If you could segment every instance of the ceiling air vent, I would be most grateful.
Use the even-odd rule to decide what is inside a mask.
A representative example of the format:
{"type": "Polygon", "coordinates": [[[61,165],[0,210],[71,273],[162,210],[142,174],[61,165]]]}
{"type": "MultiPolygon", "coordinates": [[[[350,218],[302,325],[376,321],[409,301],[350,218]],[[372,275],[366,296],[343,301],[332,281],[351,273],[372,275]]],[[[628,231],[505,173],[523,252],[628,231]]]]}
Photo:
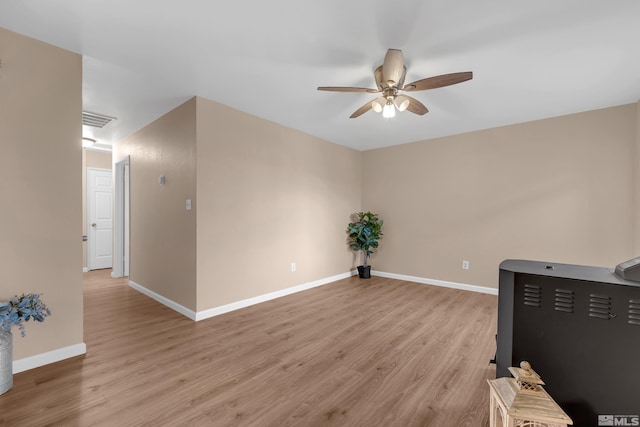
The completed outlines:
{"type": "Polygon", "coordinates": [[[554,310],[569,313],[574,313],[574,292],[570,290],[562,289],[556,289],[555,294],[555,305],[554,310]]]}
{"type": "Polygon", "coordinates": [[[84,111],[83,110],[82,117],[82,124],[88,126],[102,128],[117,118],[100,114],[84,111]]]}
{"type": "Polygon", "coordinates": [[[542,299],[540,286],[536,285],[524,284],[524,305],[535,307],[541,307],[542,299]]]}
{"type": "Polygon", "coordinates": [[[609,320],[616,316],[611,313],[611,298],[607,296],[603,295],[594,294],[590,294],[589,307],[589,317],[602,319],[609,320]]]}

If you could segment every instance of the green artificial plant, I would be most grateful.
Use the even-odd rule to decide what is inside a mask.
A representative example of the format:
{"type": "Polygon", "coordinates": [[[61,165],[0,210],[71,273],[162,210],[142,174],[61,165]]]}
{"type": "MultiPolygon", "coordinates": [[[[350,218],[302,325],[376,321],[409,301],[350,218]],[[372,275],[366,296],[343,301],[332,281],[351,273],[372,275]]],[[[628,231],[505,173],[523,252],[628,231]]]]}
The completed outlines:
{"type": "Polygon", "coordinates": [[[357,212],[358,221],[349,223],[347,232],[349,233],[348,241],[351,248],[355,251],[361,251],[364,255],[364,266],[368,266],[368,260],[374,249],[378,247],[378,241],[382,235],[381,228],[384,222],[378,218],[377,214],[370,212],[357,212]]]}

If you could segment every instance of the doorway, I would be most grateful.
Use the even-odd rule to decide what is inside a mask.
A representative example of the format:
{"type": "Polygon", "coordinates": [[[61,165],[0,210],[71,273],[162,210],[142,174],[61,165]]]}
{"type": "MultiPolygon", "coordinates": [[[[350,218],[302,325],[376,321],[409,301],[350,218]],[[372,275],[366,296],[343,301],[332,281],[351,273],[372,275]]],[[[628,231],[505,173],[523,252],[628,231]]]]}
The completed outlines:
{"type": "Polygon", "coordinates": [[[107,169],[102,169],[89,167],[87,170],[87,218],[88,230],[87,239],[87,270],[103,269],[112,267],[112,229],[113,225],[112,210],[112,171],[107,169]]]}
{"type": "Polygon", "coordinates": [[[114,204],[114,213],[113,254],[113,264],[112,277],[116,278],[118,277],[129,276],[130,258],[130,195],[130,157],[128,156],[123,159],[115,163],[114,204]]]}

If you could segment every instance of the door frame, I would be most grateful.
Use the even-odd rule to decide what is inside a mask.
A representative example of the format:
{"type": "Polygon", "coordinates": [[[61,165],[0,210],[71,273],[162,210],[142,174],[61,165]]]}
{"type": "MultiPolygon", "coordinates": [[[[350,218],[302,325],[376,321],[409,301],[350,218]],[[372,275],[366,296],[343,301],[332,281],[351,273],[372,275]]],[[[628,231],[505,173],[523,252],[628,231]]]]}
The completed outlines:
{"type": "Polygon", "coordinates": [[[114,186],[114,197],[113,258],[112,277],[116,278],[129,275],[129,249],[130,199],[130,155],[115,163],[114,186]]]}
{"type": "MultiPolygon", "coordinates": [[[[90,230],[91,224],[91,212],[92,210],[90,200],[91,202],[91,188],[90,181],[89,177],[90,171],[99,171],[108,172],[112,174],[114,172],[110,169],[101,168],[93,167],[86,167],[85,173],[86,177],[86,191],[85,200],[86,230],[85,230],[87,238],[86,245],[86,266],[88,271],[92,270],[94,266],[92,265],[91,248],[92,243],[90,230]]],[[[113,257],[111,262],[113,263],[113,257]]]]}

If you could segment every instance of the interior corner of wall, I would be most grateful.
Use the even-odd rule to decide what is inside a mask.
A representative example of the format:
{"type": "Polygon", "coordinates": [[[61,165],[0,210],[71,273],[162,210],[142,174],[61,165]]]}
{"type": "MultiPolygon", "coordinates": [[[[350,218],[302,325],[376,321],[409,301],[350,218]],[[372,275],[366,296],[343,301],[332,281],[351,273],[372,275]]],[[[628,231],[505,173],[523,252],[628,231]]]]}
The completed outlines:
{"type": "Polygon", "coordinates": [[[634,207],[634,224],[633,222],[634,232],[633,249],[634,256],[640,256],[640,98],[636,104],[636,137],[634,149],[635,155],[633,168],[634,174],[634,187],[633,185],[634,192],[633,196],[635,200],[634,207]]]}

